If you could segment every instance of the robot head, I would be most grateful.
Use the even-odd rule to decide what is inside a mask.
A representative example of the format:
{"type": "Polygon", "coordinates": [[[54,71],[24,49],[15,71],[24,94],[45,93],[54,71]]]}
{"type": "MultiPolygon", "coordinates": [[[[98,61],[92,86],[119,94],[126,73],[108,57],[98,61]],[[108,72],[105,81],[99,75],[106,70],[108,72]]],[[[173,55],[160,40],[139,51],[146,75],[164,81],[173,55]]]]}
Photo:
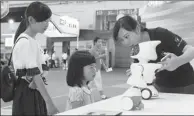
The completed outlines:
{"type": "Polygon", "coordinates": [[[139,53],[137,55],[133,56],[131,56],[131,57],[139,60],[139,63],[146,63],[151,60],[155,60],[157,59],[156,48],[161,42],[162,41],[146,41],[148,42],[143,42],[139,44],[139,53]]]}

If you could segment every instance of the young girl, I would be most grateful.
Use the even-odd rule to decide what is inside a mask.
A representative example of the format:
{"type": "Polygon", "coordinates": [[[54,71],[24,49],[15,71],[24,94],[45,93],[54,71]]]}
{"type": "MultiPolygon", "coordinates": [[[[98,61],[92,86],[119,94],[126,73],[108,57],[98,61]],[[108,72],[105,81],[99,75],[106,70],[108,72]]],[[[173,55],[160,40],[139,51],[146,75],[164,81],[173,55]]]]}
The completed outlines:
{"type": "Polygon", "coordinates": [[[35,37],[37,33],[42,33],[47,29],[48,25],[48,23],[52,14],[50,8],[46,5],[40,2],[33,2],[27,7],[25,12],[23,21],[20,24],[15,35],[14,42],[16,44],[13,50],[13,64],[17,77],[18,77],[17,82],[14,99],[13,100],[12,115],[47,115],[56,114],[58,111],[50,97],[46,89],[41,76],[45,76],[44,71],[45,67],[42,65],[46,63],[45,62],[43,58],[43,53],[40,46],[39,45],[36,40],[35,37]]]}
{"type": "Polygon", "coordinates": [[[96,66],[95,57],[90,54],[90,52],[86,51],[75,51],[70,58],[69,63],[67,74],[67,83],[69,87],[70,85],[69,92],[66,110],[67,110],[83,106],[94,102],[94,98],[91,93],[91,89],[88,87],[88,83],[94,79],[96,72],[96,66]]]}

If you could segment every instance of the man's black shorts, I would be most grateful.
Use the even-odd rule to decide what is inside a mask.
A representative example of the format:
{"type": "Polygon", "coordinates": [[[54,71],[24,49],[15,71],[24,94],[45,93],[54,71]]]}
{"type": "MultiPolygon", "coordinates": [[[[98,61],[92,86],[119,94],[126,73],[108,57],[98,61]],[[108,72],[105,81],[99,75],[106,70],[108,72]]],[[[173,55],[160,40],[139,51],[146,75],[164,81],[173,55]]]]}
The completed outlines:
{"type": "Polygon", "coordinates": [[[66,60],[63,60],[63,63],[66,64],[66,60]]]}

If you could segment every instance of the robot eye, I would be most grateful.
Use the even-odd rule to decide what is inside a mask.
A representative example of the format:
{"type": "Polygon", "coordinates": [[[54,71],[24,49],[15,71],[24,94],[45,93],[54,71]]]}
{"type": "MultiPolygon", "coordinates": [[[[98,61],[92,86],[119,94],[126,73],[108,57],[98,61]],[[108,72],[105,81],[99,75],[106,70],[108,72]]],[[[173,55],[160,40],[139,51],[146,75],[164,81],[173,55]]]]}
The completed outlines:
{"type": "Polygon", "coordinates": [[[133,61],[135,63],[139,63],[139,60],[135,58],[133,61]]]}

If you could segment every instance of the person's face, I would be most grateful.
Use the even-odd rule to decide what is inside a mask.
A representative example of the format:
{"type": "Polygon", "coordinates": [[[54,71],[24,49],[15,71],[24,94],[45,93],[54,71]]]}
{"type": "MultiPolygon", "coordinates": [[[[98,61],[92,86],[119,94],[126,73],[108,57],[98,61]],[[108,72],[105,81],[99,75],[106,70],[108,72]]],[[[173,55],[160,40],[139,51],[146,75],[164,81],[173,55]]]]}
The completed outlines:
{"type": "Polygon", "coordinates": [[[83,67],[83,74],[86,81],[93,81],[94,78],[96,74],[96,63],[93,63],[89,65],[83,67]]]}
{"type": "Polygon", "coordinates": [[[134,31],[127,31],[126,29],[122,28],[121,27],[118,33],[118,43],[125,46],[131,47],[138,44],[140,41],[140,30],[139,32],[138,28],[134,31]]]}
{"type": "Polygon", "coordinates": [[[33,31],[37,32],[38,33],[44,33],[44,32],[48,27],[49,24],[50,18],[46,20],[41,22],[37,22],[33,17],[30,17],[29,20],[30,26],[32,27],[33,31]]]}
{"type": "Polygon", "coordinates": [[[102,46],[102,39],[98,39],[98,41],[94,44],[98,47],[96,48],[101,48],[102,46]]]}

